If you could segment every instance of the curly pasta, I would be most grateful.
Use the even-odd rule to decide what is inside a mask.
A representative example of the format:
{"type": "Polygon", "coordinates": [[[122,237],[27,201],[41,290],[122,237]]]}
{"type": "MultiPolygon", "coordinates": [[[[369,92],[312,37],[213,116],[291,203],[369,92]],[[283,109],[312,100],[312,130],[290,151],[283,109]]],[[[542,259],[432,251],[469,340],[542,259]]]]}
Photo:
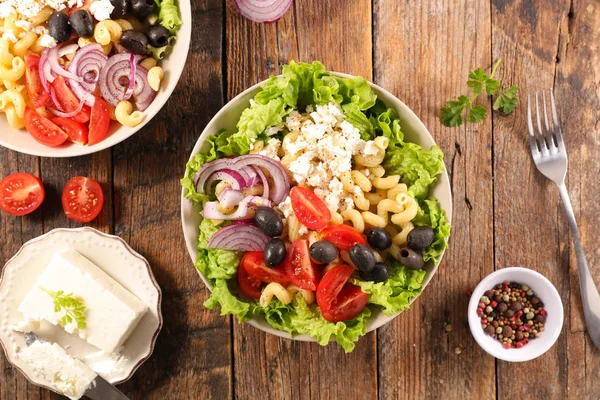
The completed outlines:
{"type": "Polygon", "coordinates": [[[276,282],[272,282],[265,287],[262,292],[258,303],[263,307],[267,307],[271,300],[275,297],[284,304],[290,304],[293,300],[296,294],[300,292],[307,304],[312,304],[315,299],[312,291],[302,289],[295,285],[289,285],[287,288],[276,282]]]}

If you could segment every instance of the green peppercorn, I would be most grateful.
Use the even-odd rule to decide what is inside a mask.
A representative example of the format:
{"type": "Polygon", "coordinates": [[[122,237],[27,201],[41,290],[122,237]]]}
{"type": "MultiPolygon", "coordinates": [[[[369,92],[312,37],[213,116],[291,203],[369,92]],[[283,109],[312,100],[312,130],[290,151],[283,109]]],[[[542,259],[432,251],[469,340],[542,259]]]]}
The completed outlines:
{"type": "Polygon", "coordinates": [[[535,316],[536,315],[532,312],[530,312],[526,314],[526,318],[529,320],[532,320],[535,316]]]}
{"type": "Polygon", "coordinates": [[[482,296],[480,299],[480,301],[487,305],[488,303],[489,305],[490,301],[488,297],[486,296],[482,296]]]}

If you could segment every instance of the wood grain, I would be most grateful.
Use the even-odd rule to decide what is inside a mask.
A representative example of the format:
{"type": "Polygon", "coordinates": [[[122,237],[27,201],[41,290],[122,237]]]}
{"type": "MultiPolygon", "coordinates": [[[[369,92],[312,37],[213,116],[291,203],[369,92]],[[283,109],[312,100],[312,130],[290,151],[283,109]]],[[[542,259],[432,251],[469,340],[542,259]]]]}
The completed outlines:
{"type": "Polygon", "coordinates": [[[411,1],[377,0],[375,4],[375,64],[375,82],[389,90],[407,104],[424,122],[445,154],[445,163],[451,179],[454,207],[452,236],[449,250],[437,273],[423,294],[410,309],[378,331],[380,399],[447,398],[495,398],[494,361],[479,348],[471,337],[465,316],[465,311],[469,298],[465,292],[493,270],[493,221],[492,208],[491,121],[452,129],[440,126],[439,110],[444,101],[465,93],[468,71],[480,67],[490,69],[491,51],[489,3],[485,1],[445,1],[416,3],[411,1]],[[444,324],[451,324],[453,332],[445,333],[444,324]]]}
{"type": "MultiPolygon", "coordinates": [[[[371,2],[364,0],[348,2],[342,0],[332,1],[303,0],[294,2],[294,6],[278,23],[270,25],[258,25],[242,18],[228,1],[226,24],[227,74],[229,98],[280,70],[274,61],[284,64],[292,60],[309,62],[321,60],[329,69],[363,76],[370,79],[372,75],[371,2]],[[240,65],[246,65],[246,60],[255,60],[257,64],[240,69],[240,65]],[[277,41],[276,46],[268,46],[273,40],[277,41]]],[[[354,352],[347,355],[335,343],[323,349],[315,343],[298,343],[268,335],[246,324],[241,326],[234,321],[234,386],[236,399],[254,399],[259,397],[305,399],[311,398],[336,399],[341,397],[363,399],[376,397],[377,388],[375,335],[371,333],[360,339],[354,352]]]]}

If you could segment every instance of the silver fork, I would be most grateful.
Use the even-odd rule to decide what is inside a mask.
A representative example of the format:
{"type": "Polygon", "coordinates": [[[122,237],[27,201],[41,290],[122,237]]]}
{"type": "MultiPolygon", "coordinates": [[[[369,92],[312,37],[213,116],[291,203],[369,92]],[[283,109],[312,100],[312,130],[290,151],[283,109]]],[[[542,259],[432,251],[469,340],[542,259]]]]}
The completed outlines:
{"type": "Polygon", "coordinates": [[[546,102],[546,93],[542,90],[543,112],[544,126],[541,124],[539,98],[537,91],[535,95],[535,102],[537,126],[537,137],[532,119],[531,95],[528,95],[528,126],[532,156],[536,166],[541,173],[557,185],[564,205],[573,239],[577,259],[579,279],[587,330],[595,346],[600,350],[600,296],[590,273],[582,245],[580,236],[572,207],[564,181],[567,170],[567,155],[557,114],[553,92],[550,89],[550,101],[552,116],[552,130],[549,123],[546,102]]]}

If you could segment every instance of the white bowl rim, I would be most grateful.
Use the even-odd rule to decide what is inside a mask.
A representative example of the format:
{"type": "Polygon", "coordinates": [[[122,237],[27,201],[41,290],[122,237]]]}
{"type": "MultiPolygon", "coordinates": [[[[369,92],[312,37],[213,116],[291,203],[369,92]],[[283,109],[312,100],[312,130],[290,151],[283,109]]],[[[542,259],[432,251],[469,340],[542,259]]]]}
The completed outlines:
{"type": "MultiPolygon", "coordinates": [[[[86,226],[77,228],[56,228],[30,240],[24,243],[15,254],[5,264],[0,274],[0,283],[4,277],[4,273],[9,265],[16,259],[25,248],[33,245],[49,236],[62,232],[89,232],[108,239],[120,242],[127,251],[133,256],[143,262],[146,267],[150,281],[158,293],[157,308],[158,326],[151,339],[147,351],[131,369],[130,373],[123,379],[111,382],[112,385],[118,385],[127,381],[132,378],[136,371],[150,358],[154,351],[158,337],[162,329],[164,321],[162,313],[162,291],[153,273],[149,263],[146,258],[136,251],[121,237],[103,232],[91,227],[86,226]]],[[[6,357],[12,367],[16,369],[32,384],[49,390],[58,393],[54,388],[39,384],[34,382],[32,378],[20,368],[14,364],[8,354],[6,345],[0,339],[0,346],[3,350],[6,357]]]]}
{"type": "MultiPolygon", "coordinates": [[[[173,80],[173,84],[168,86],[165,91],[158,94],[155,100],[158,105],[155,114],[151,115],[147,114],[140,124],[130,129],[124,134],[113,133],[106,139],[92,146],[87,145],[83,146],[71,143],[68,147],[62,148],[47,147],[44,151],[33,149],[27,147],[5,142],[0,135],[0,146],[4,147],[17,152],[34,156],[53,158],[60,158],[77,157],[91,154],[102,151],[116,145],[129,138],[138,132],[144,127],[159,113],[170,98],[178,83],[185,67],[191,42],[192,23],[191,0],[178,0],[182,22],[182,26],[188,25],[189,29],[178,32],[177,39],[177,46],[184,49],[182,60],[175,68],[169,69],[169,80],[173,80]],[[188,8],[190,12],[182,12],[181,2],[187,4],[184,8],[188,8]],[[187,32],[185,36],[179,34],[187,32]],[[182,48],[179,43],[183,44],[182,48]]],[[[20,129],[17,133],[22,133],[20,129]]],[[[169,57],[174,55],[172,52],[169,57]]]]}
{"type": "MultiPolygon", "coordinates": [[[[472,334],[478,344],[485,352],[494,357],[508,362],[525,362],[536,358],[542,355],[552,347],[560,335],[564,321],[564,311],[561,298],[555,286],[544,276],[538,272],[531,269],[519,267],[507,267],[495,271],[486,276],[476,287],[471,296],[467,309],[469,326],[472,334]],[[486,335],[481,326],[480,319],[476,314],[477,306],[481,297],[485,291],[491,288],[496,284],[503,281],[510,280],[517,273],[529,276],[528,282],[518,282],[529,285],[534,281],[542,285],[546,291],[544,296],[551,296],[557,305],[556,309],[548,310],[548,314],[556,315],[558,319],[554,329],[550,330],[545,329],[536,341],[544,344],[535,351],[526,345],[520,349],[505,349],[495,340],[486,335]]],[[[544,304],[546,307],[549,303],[545,297],[544,304]]],[[[517,280],[523,281],[523,277],[517,280]]]]}
{"type": "MultiPolygon", "coordinates": [[[[213,121],[229,111],[229,107],[245,96],[250,92],[256,90],[266,83],[268,78],[244,90],[225,104],[213,117],[207,124],[200,135],[188,159],[188,162],[192,160],[197,153],[196,149],[200,141],[207,132],[206,129],[213,121]]],[[[377,91],[382,93],[398,102],[405,112],[412,114],[413,120],[417,125],[420,132],[425,135],[432,141],[434,145],[438,145],[425,125],[412,109],[390,92],[378,85],[372,82],[367,80],[368,84],[377,91]]],[[[283,338],[301,341],[316,342],[316,339],[307,335],[292,335],[287,332],[275,329],[266,322],[264,327],[254,318],[244,322],[254,327],[267,333],[283,338]]],[[[448,209],[444,208],[448,224],[451,225],[452,221],[453,201],[447,168],[444,168],[435,185],[439,185],[443,181],[448,182],[448,209]]],[[[440,256],[437,264],[433,266],[432,272],[428,280],[424,281],[421,293],[410,301],[410,306],[418,298],[419,298],[435,274],[447,250],[446,248],[440,256]]],[[[384,315],[379,322],[369,326],[365,334],[375,330],[391,321],[403,312],[403,310],[391,316],[384,315]]],[[[185,197],[185,188],[181,189],[181,218],[184,235],[186,237],[186,219],[184,214],[185,204],[190,201],[185,197]]],[[[187,249],[193,264],[195,266],[197,249],[185,239],[187,249]]],[[[204,275],[194,267],[209,291],[212,292],[212,287],[204,275]]],[[[327,71],[332,74],[344,78],[354,78],[354,75],[332,71],[327,71]]],[[[387,104],[388,107],[394,108],[387,104]]]]}

